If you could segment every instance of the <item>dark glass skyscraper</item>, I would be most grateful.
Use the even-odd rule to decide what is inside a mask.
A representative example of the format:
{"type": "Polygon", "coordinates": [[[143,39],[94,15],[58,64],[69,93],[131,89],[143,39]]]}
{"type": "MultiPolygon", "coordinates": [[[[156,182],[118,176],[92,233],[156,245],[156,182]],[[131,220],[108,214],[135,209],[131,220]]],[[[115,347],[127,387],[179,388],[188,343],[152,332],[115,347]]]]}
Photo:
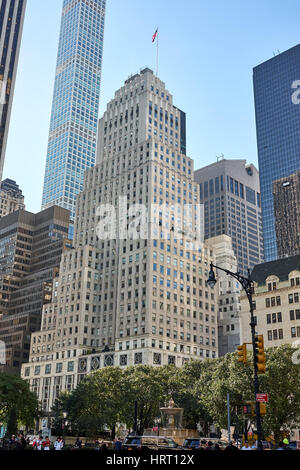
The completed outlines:
{"type": "Polygon", "coordinates": [[[2,179],[3,167],[4,163],[10,118],[17,68],[19,54],[26,4],[26,0],[0,0],[0,182],[2,179]]]}
{"type": "Polygon", "coordinates": [[[272,183],[277,179],[288,176],[300,168],[300,91],[296,91],[300,85],[300,44],[278,55],[254,68],[253,73],[255,103],[257,139],[262,208],[265,261],[270,261],[277,258],[277,252],[272,187],[272,183]]]}
{"type": "Polygon", "coordinates": [[[75,200],[78,193],[83,190],[83,181],[85,171],[95,164],[96,148],[96,139],[98,120],[104,32],[105,8],[106,0],[64,0],[63,5],[61,25],[53,100],[50,127],[42,203],[42,208],[45,209],[55,204],[63,207],[71,211],[71,217],[75,217],[75,200]]]}

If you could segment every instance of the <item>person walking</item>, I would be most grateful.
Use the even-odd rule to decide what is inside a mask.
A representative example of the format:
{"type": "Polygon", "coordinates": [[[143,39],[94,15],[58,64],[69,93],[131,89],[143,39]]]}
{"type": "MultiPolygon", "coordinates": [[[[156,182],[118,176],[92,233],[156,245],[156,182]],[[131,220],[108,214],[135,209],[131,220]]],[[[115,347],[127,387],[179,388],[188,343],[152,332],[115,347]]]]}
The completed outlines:
{"type": "Polygon", "coordinates": [[[46,437],[42,444],[43,448],[43,450],[48,450],[49,452],[50,448],[51,442],[48,436],[46,436],[46,437]]]}
{"type": "Polygon", "coordinates": [[[77,439],[75,443],[75,447],[81,449],[82,447],[82,442],[78,436],[77,439]]]}
{"type": "Polygon", "coordinates": [[[42,441],[42,436],[39,437],[34,440],[33,445],[34,450],[40,450],[38,451],[42,450],[42,445],[43,439],[42,441]]]}
{"type": "Polygon", "coordinates": [[[62,450],[64,445],[63,441],[61,437],[58,437],[54,444],[54,449],[57,450],[62,450]]]}
{"type": "Polygon", "coordinates": [[[120,437],[118,437],[114,444],[114,447],[116,451],[121,451],[122,449],[122,439],[121,441],[120,437]]]}

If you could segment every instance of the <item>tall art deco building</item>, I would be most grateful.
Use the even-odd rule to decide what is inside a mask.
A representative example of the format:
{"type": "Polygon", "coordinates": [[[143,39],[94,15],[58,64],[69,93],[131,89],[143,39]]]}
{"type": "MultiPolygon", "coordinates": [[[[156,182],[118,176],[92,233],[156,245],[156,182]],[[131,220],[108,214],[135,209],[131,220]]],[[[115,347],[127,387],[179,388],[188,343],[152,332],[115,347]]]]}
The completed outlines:
{"type": "Polygon", "coordinates": [[[12,103],[16,77],[19,54],[26,5],[26,0],[0,0],[0,182],[2,177],[8,133],[12,103]]]}
{"type": "Polygon", "coordinates": [[[30,361],[22,368],[22,375],[38,395],[45,410],[49,410],[61,390],[72,390],[88,372],[112,365],[123,367],[140,364],[160,365],[173,364],[180,366],[192,358],[200,359],[217,356],[217,317],[218,293],[207,289],[205,284],[208,274],[210,261],[215,261],[212,245],[194,246],[193,235],[201,222],[198,211],[199,189],[193,178],[193,161],[186,156],[185,114],[173,105],[172,97],[161,80],[148,68],[130,77],[110,101],[100,122],[96,166],[87,171],[84,188],[77,198],[74,241],[74,249],[62,256],[59,277],[55,280],[53,302],[44,306],[41,331],[32,335],[30,361]],[[116,227],[131,228],[133,220],[129,213],[135,203],[149,212],[156,207],[145,226],[141,226],[141,236],[134,240],[125,234],[109,240],[99,236],[99,226],[104,227],[100,212],[104,204],[113,206],[116,211],[116,227]],[[190,210],[189,223],[185,224],[185,211],[190,210]],[[158,206],[170,209],[164,215],[158,206]],[[145,237],[144,227],[149,227],[149,236],[145,237]]]}
{"type": "Polygon", "coordinates": [[[83,188],[85,171],[95,164],[96,154],[96,139],[98,119],[104,32],[105,8],[106,0],[64,0],[63,5],[61,25],[54,90],[44,182],[42,204],[42,210],[54,205],[58,205],[70,210],[72,219],[75,214],[75,202],[76,196],[83,188]]]}

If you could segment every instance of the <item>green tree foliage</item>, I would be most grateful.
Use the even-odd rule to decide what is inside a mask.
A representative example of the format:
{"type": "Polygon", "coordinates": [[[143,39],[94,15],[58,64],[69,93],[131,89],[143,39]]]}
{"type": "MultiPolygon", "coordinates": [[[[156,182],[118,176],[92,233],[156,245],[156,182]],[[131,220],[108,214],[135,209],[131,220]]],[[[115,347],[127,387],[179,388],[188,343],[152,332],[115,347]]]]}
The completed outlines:
{"type": "MultiPolygon", "coordinates": [[[[238,424],[241,433],[241,424],[244,420],[243,405],[248,401],[254,401],[253,370],[251,353],[249,356],[249,364],[245,366],[237,361],[237,354],[233,353],[220,358],[203,361],[189,361],[181,369],[174,366],[155,367],[144,365],[125,368],[111,367],[104,368],[87,376],[72,393],[64,394],[59,397],[53,410],[57,423],[61,422],[63,410],[68,412],[68,419],[74,432],[83,432],[90,436],[95,436],[107,428],[113,431],[117,423],[125,423],[129,429],[133,429],[135,400],[138,404],[138,433],[143,433],[145,429],[153,426],[156,417],[160,417],[160,408],[167,405],[172,396],[176,406],[184,408],[184,427],[195,428],[200,421],[208,433],[208,425],[213,423],[220,428],[227,429],[227,393],[230,394],[232,424],[238,424]]],[[[300,367],[292,362],[293,347],[287,345],[267,350],[267,373],[259,377],[260,383],[260,392],[269,394],[269,403],[267,407],[267,415],[263,419],[263,428],[265,435],[274,434],[278,441],[281,429],[287,429],[300,424],[300,367]]],[[[255,426],[255,416],[251,420],[255,426]]]]}
{"type": "Polygon", "coordinates": [[[0,373],[0,419],[4,422],[9,422],[10,428],[15,430],[17,425],[16,423],[21,423],[28,427],[32,426],[39,413],[38,406],[38,402],[35,394],[30,391],[28,383],[24,380],[16,376],[3,373],[0,373]]]}

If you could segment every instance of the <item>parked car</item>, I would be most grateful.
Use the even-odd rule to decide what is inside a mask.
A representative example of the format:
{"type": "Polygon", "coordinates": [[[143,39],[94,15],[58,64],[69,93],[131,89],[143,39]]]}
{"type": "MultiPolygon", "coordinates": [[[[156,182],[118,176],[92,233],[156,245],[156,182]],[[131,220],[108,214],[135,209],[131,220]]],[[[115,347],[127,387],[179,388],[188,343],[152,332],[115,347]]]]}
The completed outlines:
{"type": "Polygon", "coordinates": [[[221,449],[223,449],[227,446],[227,442],[221,440],[217,438],[186,438],[183,444],[182,448],[187,450],[191,450],[204,449],[206,446],[207,442],[211,442],[214,444],[218,444],[221,449]]]}
{"type": "Polygon", "coordinates": [[[286,448],[288,450],[300,450],[300,441],[290,441],[286,448]]]}
{"type": "Polygon", "coordinates": [[[150,449],[152,450],[169,449],[178,449],[180,448],[176,442],[172,438],[168,437],[160,436],[128,436],[123,443],[123,449],[128,451],[139,450],[146,450],[150,449]]]}

